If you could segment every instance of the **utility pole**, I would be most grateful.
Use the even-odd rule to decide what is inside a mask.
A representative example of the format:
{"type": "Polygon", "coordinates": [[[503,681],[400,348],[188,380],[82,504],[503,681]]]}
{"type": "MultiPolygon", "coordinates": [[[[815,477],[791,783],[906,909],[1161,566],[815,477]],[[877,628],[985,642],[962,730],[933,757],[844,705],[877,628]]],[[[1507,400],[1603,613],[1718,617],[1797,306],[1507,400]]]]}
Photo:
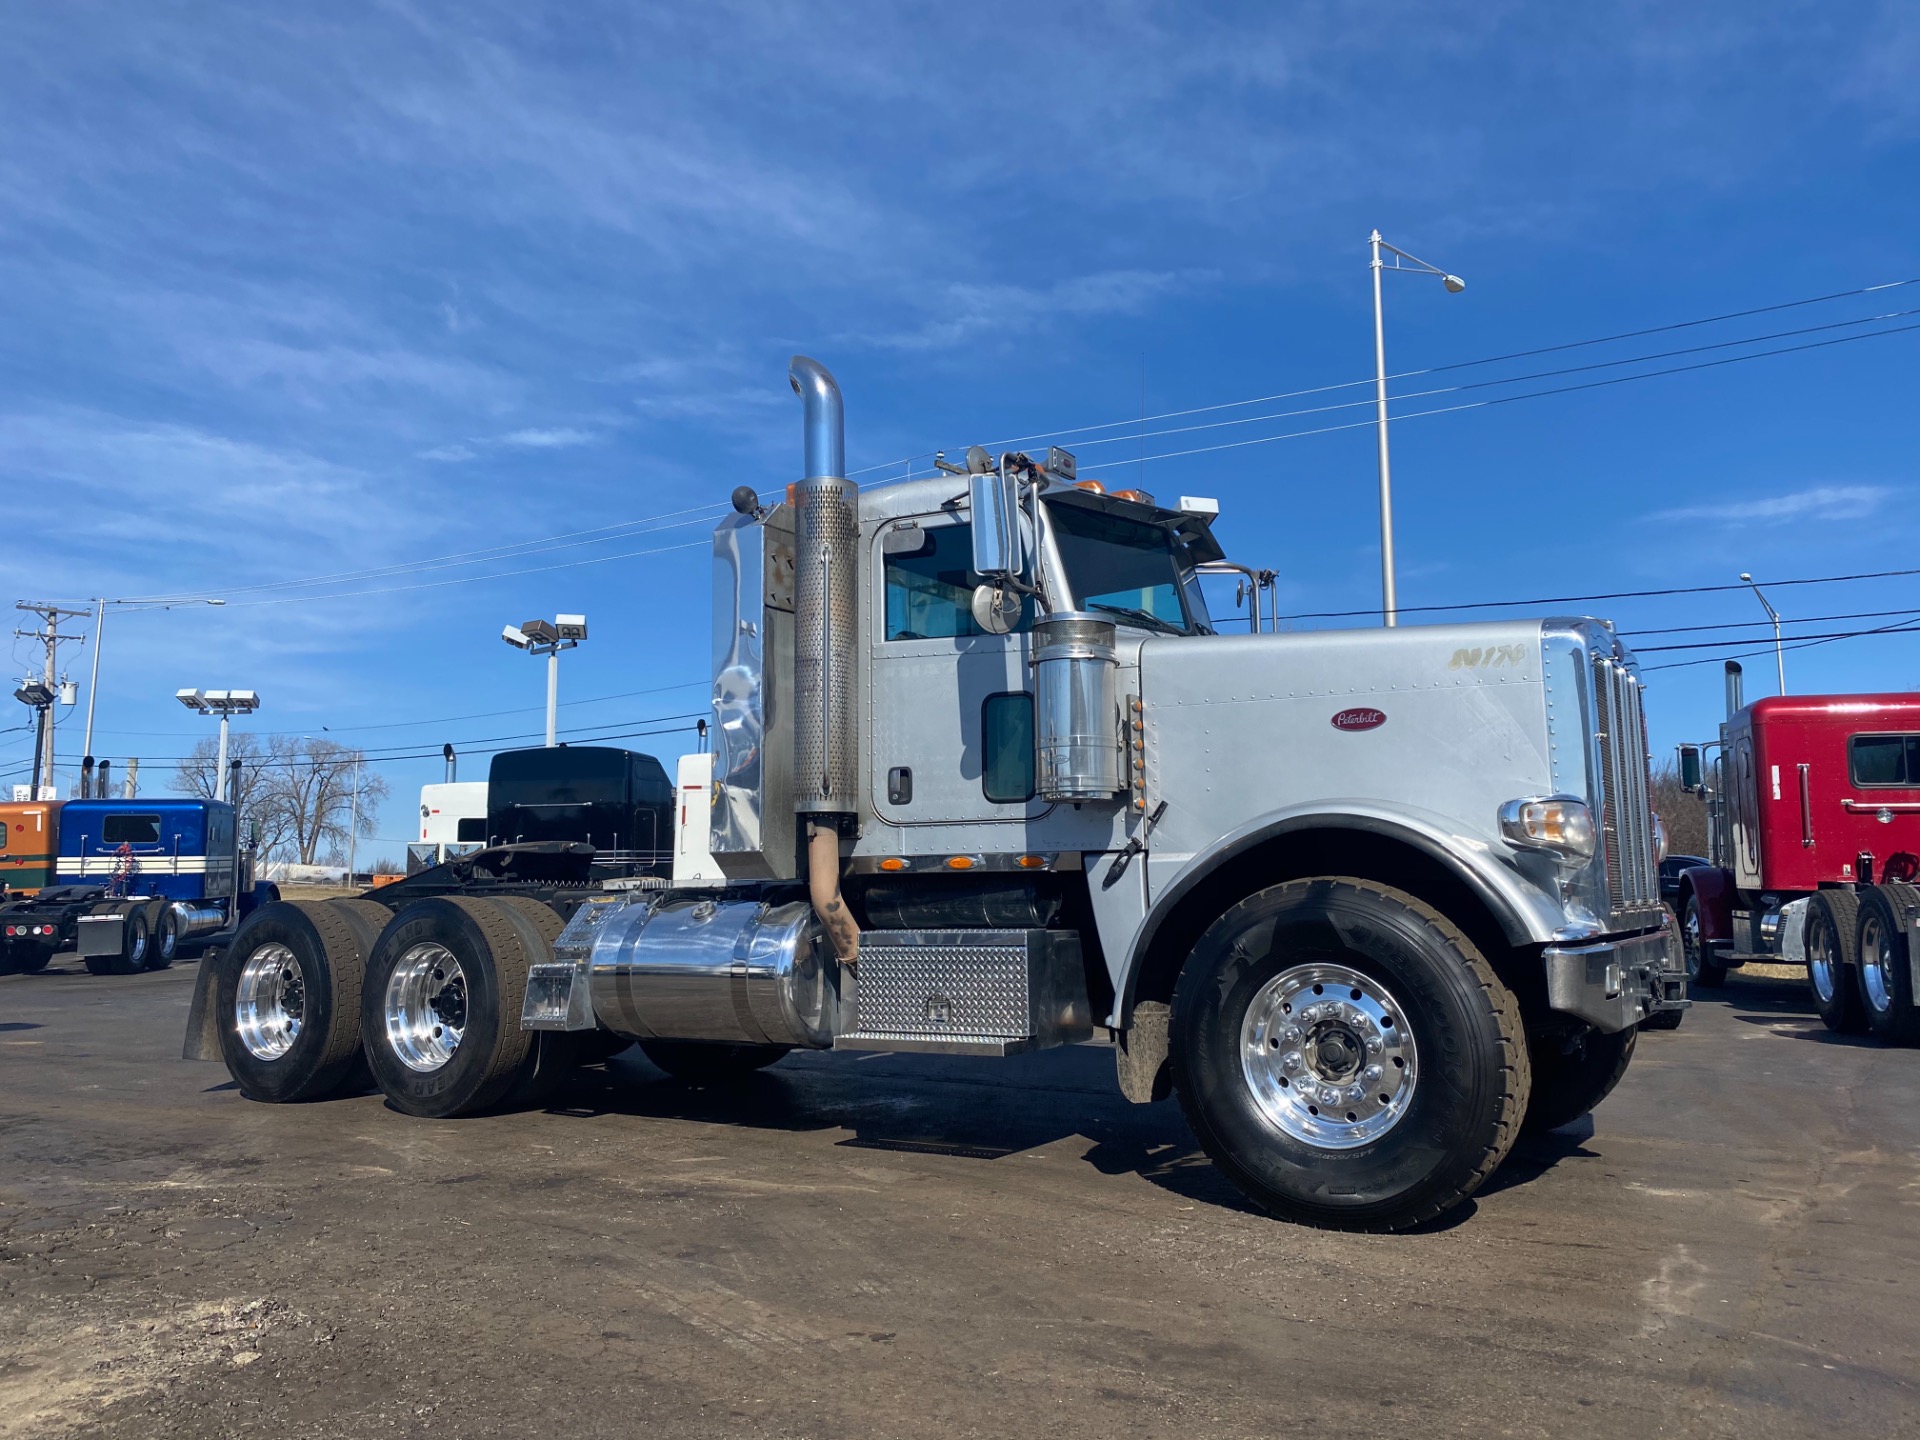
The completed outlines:
{"type": "Polygon", "coordinates": [[[43,788],[54,786],[55,741],[52,708],[57,696],[69,705],[71,688],[63,676],[56,680],[58,646],[63,640],[82,644],[84,636],[59,634],[58,625],[62,618],[87,618],[89,612],[62,607],[48,602],[17,601],[15,609],[36,616],[43,622],[43,628],[32,630],[14,630],[15,638],[36,640],[45,647],[44,675],[40,687],[24,686],[16,694],[38,711],[38,717],[33,778],[33,797],[40,798],[43,788]]]}
{"type": "Polygon", "coordinates": [[[360,752],[356,751],[354,764],[352,802],[350,817],[349,860],[347,878],[347,885],[352,886],[357,857],[358,797],[360,770],[360,752]]]}

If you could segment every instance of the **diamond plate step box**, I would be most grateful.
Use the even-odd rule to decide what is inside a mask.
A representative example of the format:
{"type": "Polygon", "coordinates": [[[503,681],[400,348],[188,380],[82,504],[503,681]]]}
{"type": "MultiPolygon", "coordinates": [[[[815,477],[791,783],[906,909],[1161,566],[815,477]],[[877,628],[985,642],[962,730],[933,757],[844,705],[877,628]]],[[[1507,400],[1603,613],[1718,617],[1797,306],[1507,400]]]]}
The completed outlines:
{"type": "Polygon", "coordinates": [[[1013,930],[878,930],[863,934],[857,968],[854,1029],[836,1036],[835,1049],[920,1052],[1000,1056],[1091,1039],[1092,1024],[1079,936],[1073,931],[1013,930]]]}

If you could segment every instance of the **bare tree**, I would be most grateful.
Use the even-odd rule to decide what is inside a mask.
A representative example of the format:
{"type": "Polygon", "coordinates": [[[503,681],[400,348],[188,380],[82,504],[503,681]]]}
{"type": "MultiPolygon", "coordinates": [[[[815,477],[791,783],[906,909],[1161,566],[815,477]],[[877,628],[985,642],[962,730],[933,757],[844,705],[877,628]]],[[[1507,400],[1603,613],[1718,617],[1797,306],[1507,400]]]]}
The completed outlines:
{"type": "MultiPolygon", "coordinates": [[[[252,733],[240,732],[229,735],[229,761],[240,761],[237,791],[228,797],[236,807],[241,836],[246,839],[257,833],[259,854],[265,859],[286,859],[289,828],[284,808],[278,801],[271,763],[276,737],[270,737],[266,746],[252,733]]],[[[218,738],[205,737],[195,744],[188,758],[178,766],[170,786],[177,793],[203,799],[213,799],[217,792],[218,738]]]]}
{"type": "MultiPolygon", "coordinates": [[[[262,857],[312,865],[324,851],[347,848],[353,827],[356,780],[355,752],[328,739],[279,735],[266,736],[264,751],[253,734],[231,736],[229,757],[243,762],[236,802],[244,825],[258,826],[262,857]]],[[[177,792],[211,799],[218,743],[204,739],[180,767],[173,784],[177,792]]],[[[359,834],[372,837],[376,830],[375,815],[390,789],[385,779],[361,764],[357,774],[359,834]]]]}
{"type": "Polygon", "coordinates": [[[1652,776],[1652,805],[1666,826],[1670,853],[1706,856],[1708,840],[1706,806],[1701,797],[1687,793],[1682,787],[1675,762],[1667,761],[1655,766],[1652,776]]]}
{"type": "Polygon", "coordinates": [[[357,787],[358,834],[369,837],[376,833],[375,813],[390,791],[385,779],[363,765],[357,765],[354,751],[329,740],[310,737],[275,737],[275,763],[269,781],[287,826],[289,858],[311,866],[323,852],[346,849],[352,836],[357,787]]]}

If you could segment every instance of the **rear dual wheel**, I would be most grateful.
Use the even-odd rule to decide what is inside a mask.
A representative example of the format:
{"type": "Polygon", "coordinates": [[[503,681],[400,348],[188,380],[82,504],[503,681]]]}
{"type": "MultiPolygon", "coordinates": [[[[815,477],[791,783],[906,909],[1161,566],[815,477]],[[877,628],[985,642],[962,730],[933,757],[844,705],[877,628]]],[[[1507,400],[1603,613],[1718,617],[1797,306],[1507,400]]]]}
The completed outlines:
{"type": "Polygon", "coordinates": [[[1858,908],[1858,972],[1860,997],[1867,1027],[1876,1038],[1891,1044],[1908,1045],[1920,1044],[1920,1006],[1916,1006],[1910,950],[1910,929],[1920,914],[1920,891],[1901,883],[1875,887],[1860,894],[1858,908]]]}
{"type": "Polygon", "coordinates": [[[536,1103],[574,1062],[573,1036],[522,1030],[520,1020],[529,967],[549,951],[561,925],[551,910],[531,900],[439,897],[419,901],[397,915],[380,936],[369,965],[360,1018],[371,1072],[390,1103],[407,1114],[448,1119],[502,1106],[536,1103]]]}
{"type": "Polygon", "coordinates": [[[274,1104],[316,1100],[365,1086],[360,1044],[360,998],[371,937],[365,917],[345,910],[334,902],[274,902],[260,907],[243,924],[222,965],[215,989],[221,1051],[230,1073],[246,1097],[274,1104]]]}
{"type": "Polygon", "coordinates": [[[149,968],[152,949],[152,933],[149,906],[143,904],[127,909],[123,918],[121,950],[118,955],[85,957],[85,966],[92,975],[133,975],[149,968]]]}
{"type": "Polygon", "coordinates": [[[1858,897],[1849,890],[1821,890],[1810,898],[1804,924],[1804,938],[1810,991],[1816,1011],[1826,1028],[1836,1033],[1858,1033],[1867,1029],[1867,1018],[1860,999],[1858,934],[1860,921],[1858,897]]]}

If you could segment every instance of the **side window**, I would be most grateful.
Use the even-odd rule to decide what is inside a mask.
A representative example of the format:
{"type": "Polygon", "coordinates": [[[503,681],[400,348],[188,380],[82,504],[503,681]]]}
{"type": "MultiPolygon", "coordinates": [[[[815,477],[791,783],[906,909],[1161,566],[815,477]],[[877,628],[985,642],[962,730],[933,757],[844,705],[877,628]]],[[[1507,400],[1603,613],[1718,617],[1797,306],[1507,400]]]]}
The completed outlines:
{"type": "Polygon", "coordinates": [[[983,705],[983,788],[986,800],[995,803],[1023,803],[1033,797],[1035,790],[1034,706],[1032,696],[1024,691],[989,695],[983,705]]]}
{"type": "Polygon", "coordinates": [[[1850,777],[1853,785],[1920,788],[1920,735],[1857,735],[1849,738],[1850,777]]]}
{"type": "MultiPolygon", "coordinates": [[[[984,633],[972,617],[971,602],[977,578],[971,571],[972,548],[970,524],[927,526],[919,550],[891,551],[885,555],[885,640],[898,640],[969,637],[984,633]]],[[[1031,599],[1025,603],[1016,630],[1028,629],[1032,621],[1031,599]]]]}

